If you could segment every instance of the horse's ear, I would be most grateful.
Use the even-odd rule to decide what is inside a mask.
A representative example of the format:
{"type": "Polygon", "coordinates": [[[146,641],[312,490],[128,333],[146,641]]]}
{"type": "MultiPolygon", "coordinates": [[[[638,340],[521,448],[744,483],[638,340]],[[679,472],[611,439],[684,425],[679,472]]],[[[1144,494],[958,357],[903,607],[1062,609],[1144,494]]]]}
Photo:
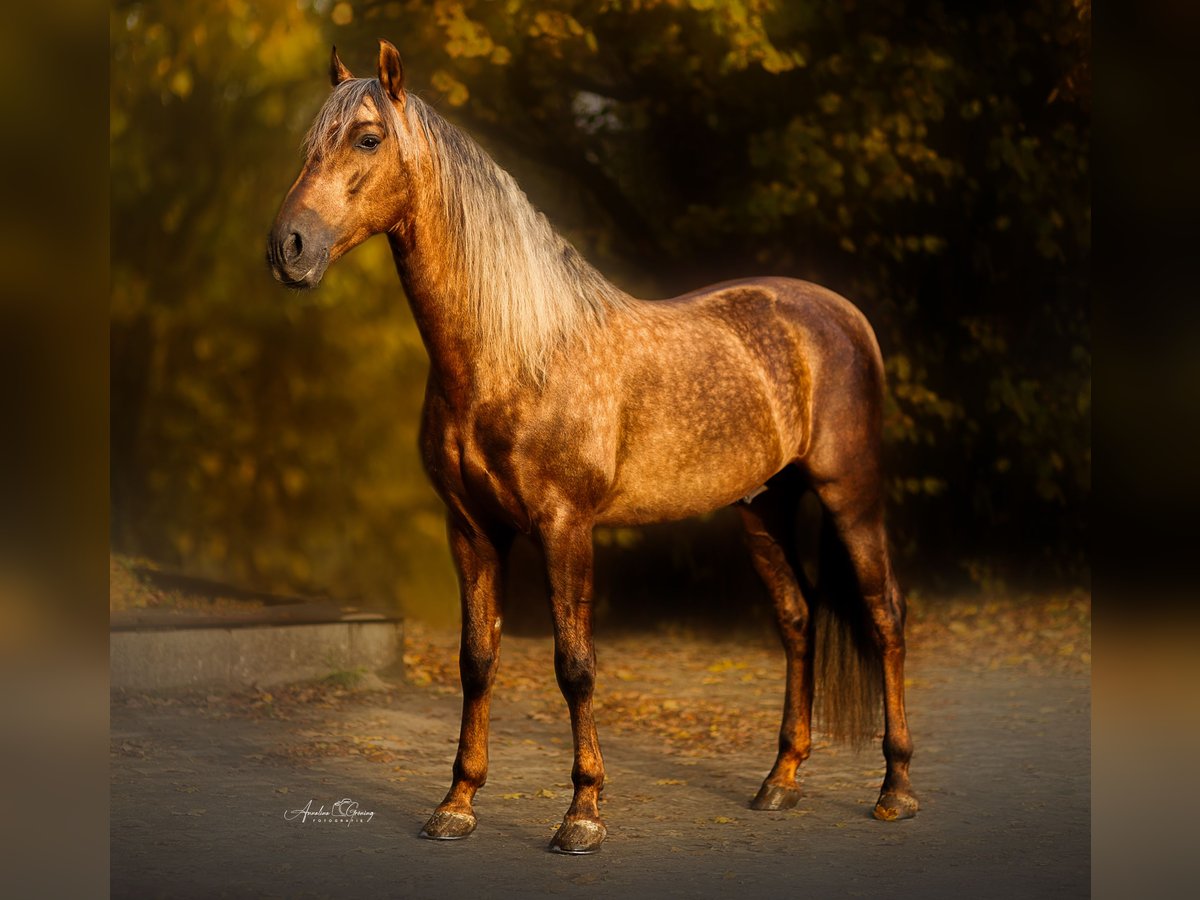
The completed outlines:
{"type": "Polygon", "coordinates": [[[398,50],[389,41],[381,39],[380,44],[379,69],[379,81],[388,95],[394,100],[403,104],[405,99],[403,67],[398,50]]]}
{"type": "Polygon", "coordinates": [[[332,86],[336,87],[343,82],[352,79],[353,76],[349,69],[342,63],[337,53],[336,46],[333,46],[330,65],[330,77],[332,86]]]}

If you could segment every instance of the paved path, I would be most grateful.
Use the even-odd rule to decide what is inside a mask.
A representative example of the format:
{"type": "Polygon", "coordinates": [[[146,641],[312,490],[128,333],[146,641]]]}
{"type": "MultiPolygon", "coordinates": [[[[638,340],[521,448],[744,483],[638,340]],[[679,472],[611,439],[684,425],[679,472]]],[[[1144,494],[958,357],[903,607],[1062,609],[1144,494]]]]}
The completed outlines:
{"type": "Polygon", "coordinates": [[[656,659],[646,638],[601,640],[599,697],[607,690],[620,701],[597,712],[609,775],[603,812],[610,835],[600,854],[567,858],[544,850],[569,801],[570,739],[565,708],[536,674],[543,662],[549,674],[549,644],[536,638],[507,639],[494,713],[490,781],[477,799],[479,829],[465,842],[420,841],[416,832],[447,787],[460,703],[453,685],[453,638],[441,635],[411,657],[416,683],[383,690],[298,689],[284,694],[115,698],[112,714],[112,891],[114,897],[327,896],[695,896],[1080,897],[1089,895],[1089,679],[1079,666],[974,665],[915,650],[910,657],[910,716],[917,747],[912,776],[923,807],[916,820],[883,824],[869,817],[883,765],[876,747],[858,754],[834,747],[819,748],[805,767],[804,796],[796,810],[754,813],[747,805],[772,759],[782,680],[781,652],[674,639],[670,654],[656,659]],[[359,824],[284,820],[287,809],[330,807],[344,797],[374,817],[359,824]]]}

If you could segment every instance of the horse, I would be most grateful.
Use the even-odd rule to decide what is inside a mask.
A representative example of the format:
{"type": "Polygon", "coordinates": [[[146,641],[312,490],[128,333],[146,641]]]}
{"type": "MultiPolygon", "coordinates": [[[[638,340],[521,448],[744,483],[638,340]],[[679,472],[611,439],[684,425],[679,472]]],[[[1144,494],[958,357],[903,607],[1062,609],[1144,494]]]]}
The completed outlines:
{"type": "Polygon", "coordinates": [[[487,778],[490,699],[500,651],[502,586],[507,552],[517,533],[530,534],[543,550],[550,587],[556,680],[569,708],[573,737],[573,798],[549,849],[576,854],[597,851],[608,833],[598,810],[605,774],[592,707],[596,670],[593,634],[593,528],[672,521],[736,504],[752,560],[772,599],[786,659],[786,686],[777,757],[750,806],[759,811],[791,808],[801,798],[796,770],[810,756],[815,682],[822,683],[817,712],[831,737],[860,742],[876,737],[882,697],[886,770],[873,816],[884,821],[910,818],[919,808],[908,774],[913,749],[904,701],[905,603],[889,555],[880,454],[884,373],[878,342],[865,316],[845,298],[816,284],[774,276],[722,282],[669,300],[636,300],[607,280],[566,241],[479,145],[405,88],[401,56],[390,42],[380,41],[377,78],[355,78],[332,50],[331,91],[305,138],[303,167],[284,200],[268,238],[268,264],[277,281],[298,290],[316,288],[329,266],[372,234],[385,233],[430,362],[418,442],[424,466],[447,511],[448,540],[460,583],[462,718],[450,789],[420,832],[427,839],[459,839],[476,830],[473,799],[487,778]],[[804,492],[815,492],[823,517],[819,576],[812,585],[798,560],[797,513],[804,492]]]}

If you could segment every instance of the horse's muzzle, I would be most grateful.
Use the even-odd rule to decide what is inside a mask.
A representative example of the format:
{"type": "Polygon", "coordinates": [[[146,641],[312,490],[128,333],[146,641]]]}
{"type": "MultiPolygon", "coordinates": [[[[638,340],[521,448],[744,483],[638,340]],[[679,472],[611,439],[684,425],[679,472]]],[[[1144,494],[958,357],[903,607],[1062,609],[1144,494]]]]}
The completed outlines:
{"type": "Polygon", "coordinates": [[[295,216],[277,223],[268,239],[267,252],[267,262],[276,280],[287,286],[300,289],[311,289],[319,283],[329,263],[331,242],[323,222],[310,210],[303,210],[295,216]]]}

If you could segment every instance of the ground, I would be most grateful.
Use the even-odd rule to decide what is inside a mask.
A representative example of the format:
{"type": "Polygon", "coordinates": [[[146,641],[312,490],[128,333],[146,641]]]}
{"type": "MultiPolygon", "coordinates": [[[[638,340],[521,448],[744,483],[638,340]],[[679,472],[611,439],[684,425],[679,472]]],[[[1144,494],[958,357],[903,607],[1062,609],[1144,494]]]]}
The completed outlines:
{"type": "Polygon", "coordinates": [[[885,824],[870,817],[883,769],[878,745],[857,753],[819,741],[803,772],[803,799],[793,811],[756,813],[747,807],[772,761],[782,700],[783,651],[758,636],[701,637],[680,631],[599,634],[596,714],[608,775],[602,812],[610,834],[599,854],[568,858],[545,850],[569,802],[570,734],[566,710],[554,684],[549,638],[506,636],[495,697],[490,779],[476,799],[479,829],[463,842],[430,842],[416,833],[447,788],[458,729],[456,635],[410,627],[404,682],[338,673],[319,683],[237,693],[115,696],[111,711],[113,897],[565,895],[618,896],[782,896],[997,897],[1088,896],[1090,888],[1090,603],[1085,595],[1037,600],[931,604],[914,609],[910,640],[908,699],[914,740],[913,782],[923,806],[915,820],[885,824]],[[292,813],[303,808],[330,811],[343,797],[358,803],[354,822],[292,813]]]}

